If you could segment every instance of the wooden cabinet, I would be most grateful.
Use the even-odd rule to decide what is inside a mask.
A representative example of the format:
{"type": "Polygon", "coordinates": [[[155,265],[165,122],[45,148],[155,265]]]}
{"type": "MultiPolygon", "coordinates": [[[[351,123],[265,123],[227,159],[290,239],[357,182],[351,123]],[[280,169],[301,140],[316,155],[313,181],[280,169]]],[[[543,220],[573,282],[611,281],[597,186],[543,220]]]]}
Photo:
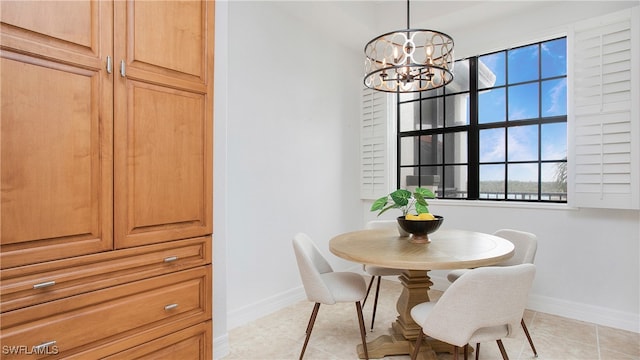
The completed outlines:
{"type": "Polygon", "coordinates": [[[113,286],[142,279],[196,267],[204,266],[211,263],[211,238],[209,236],[131,248],[119,251],[112,251],[13,268],[3,270],[0,279],[0,311],[5,312],[113,286]]]}
{"type": "MultiPolygon", "coordinates": [[[[73,301],[62,299],[0,314],[3,331],[3,346],[25,346],[29,349],[46,344],[65,352],[65,356],[71,355],[86,345],[108,342],[134,334],[139,334],[148,329],[169,328],[177,330],[209,320],[211,316],[211,305],[206,294],[211,288],[211,278],[210,265],[129,283],[74,296],[73,301]]],[[[13,354],[17,359],[25,354],[13,354]]],[[[6,359],[15,358],[7,355],[6,359]]]]}
{"type": "Polygon", "coordinates": [[[203,358],[211,357],[211,278],[213,186],[213,75],[214,1],[94,1],[1,1],[0,6],[0,95],[2,109],[0,125],[0,342],[15,349],[17,358],[49,341],[56,341],[54,358],[126,358],[127,354],[153,357],[197,353],[203,358]]]}
{"type": "Polygon", "coordinates": [[[112,11],[106,2],[70,2],[2,1],[0,5],[1,32],[0,49],[1,87],[0,178],[1,182],[0,225],[0,267],[5,268],[108,250],[113,248],[113,165],[112,161],[113,117],[113,76],[105,71],[104,60],[112,51],[112,11]]]}
{"type": "Polygon", "coordinates": [[[116,106],[114,150],[115,185],[115,247],[121,248],[162,241],[204,235],[212,232],[212,174],[210,170],[212,159],[213,35],[213,12],[208,12],[213,6],[213,2],[201,1],[142,1],[134,2],[116,1],[114,7],[116,20],[115,35],[115,57],[123,67],[126,76],[117,75],[115,81],[115,102],[130,106],[116,106]]]}

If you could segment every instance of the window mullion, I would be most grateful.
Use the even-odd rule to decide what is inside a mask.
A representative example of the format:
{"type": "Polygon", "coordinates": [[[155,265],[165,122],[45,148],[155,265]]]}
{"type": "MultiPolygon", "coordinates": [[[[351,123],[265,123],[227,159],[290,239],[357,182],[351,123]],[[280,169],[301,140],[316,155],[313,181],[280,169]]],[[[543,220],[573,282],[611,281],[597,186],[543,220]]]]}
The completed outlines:
{"type": "Polygon", "coordinates": [[[469,61],[470,90],[469,95],[470,117],[469,121],[468,144],[467,154],[468,160],[468,192],[467,197],[474,200],[479,198],[479,154],[480,150],[479,146],[478,105],[478,80],[477,57],[471,57],[469,61]]]}

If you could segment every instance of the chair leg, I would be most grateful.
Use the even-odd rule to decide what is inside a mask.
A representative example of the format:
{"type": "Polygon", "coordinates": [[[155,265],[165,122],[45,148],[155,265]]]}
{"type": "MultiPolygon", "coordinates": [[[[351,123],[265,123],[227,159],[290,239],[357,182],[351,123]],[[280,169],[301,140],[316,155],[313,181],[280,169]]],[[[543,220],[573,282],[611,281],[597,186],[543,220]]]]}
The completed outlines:
{"type": "Polygon", "coordinates": [[[458,347],[454,345],[453,348],[454,348],[453,353],[453,360],[458,360],[458,351],[459,353],[458,349],[459,349],[458,347]]]}
{"type": "Polygon", "coordinates": [[[366,339],[366,331],[364,323],[364,320],[362,312],[362,307],[360,301],[356,302],[356,309],[357,311],[360,328],[361,337],[362,341],[365,358],[367,360],[369,359],[368,354],[366,339]]]}
{"type": "Polygon", "coordinates": [[[475,360],[478,360],[479,359],[480,343],[476,343],[476,347],[475,360]]]}
{"type": "Polygon", "coordinates": [[[412,354],[411,356],[411,360],[416,360],[418,355],[422,340],[424,336],[422,329],[420,329],[420,332],[419,332],[416,340],[414,345],[414,349],[412,354]]]}
{"type": "Polygon", "coordinates": [[[502,339],[497,339],[499,340],[496,340],[501,353],[502,354],[503,360],[509,360],[509,358],[507,354],[503,344],[501,340],[502,339]]]}
{"type": "Polygon", "coordinates": [[[314,325],[318,312],[320,305],[320,303],[315,303],[309,322],[306,331],[306,336],[305,340],[299,359],[302,360],[311,334],[312,329],[314,325]]]}
{"type": "Polygon", "coordinates": [[[365,297],[362,303],[362,307],[366,306],[365,305],[369,294],[376,276],[372,276],[369,284],[367,290],[365,297]]]}
{"type": "Polygon", "coordinates": [[[521,320],[521,325],[524,331],[535,357],[538,357],[538,354],[536,349],[531,338],[528,330],[526,325],[524,321],[524,319],[521,320]]]}
{"type": "Polygon", "coordinates": [[[371,331],[373,331],[375,318],[376,314],[378,301],[380,288],[381,278],[381,276],[376,277],[378,278],[375,296],[373,309],[371,325],[371,331]]]}

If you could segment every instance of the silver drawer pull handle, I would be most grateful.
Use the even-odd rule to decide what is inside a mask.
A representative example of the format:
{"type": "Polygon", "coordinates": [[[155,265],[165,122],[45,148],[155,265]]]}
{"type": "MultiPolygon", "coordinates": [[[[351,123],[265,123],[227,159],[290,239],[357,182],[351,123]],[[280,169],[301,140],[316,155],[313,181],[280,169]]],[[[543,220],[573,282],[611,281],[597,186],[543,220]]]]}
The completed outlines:
{"type": "Polygon", "coordinates": [[[112,60],[111,56],[107,56],[106,61],[106,69],[108,74],[111,74],[112,72],[113,67],[112,60]]]}
{"type": "Polygon", "coordinates": [[[55,281],[49,281],[45,282],[36,284],[33,285],[33,289],[40,289],[52,286],[56,284],[55,281]]]}
{"type": "Polygon", "coordinates": [[[179,258],[176,256],[171,256],[164,259],[165,264],[166,263],[172,262],[177,260],[179,258]]]}
{"type": "Polygon", "coordinates": [[[52,346],[56,344],[57,342],[54,340],[53,340],[34,346],[32,350],[41,350],[50,346],[52,346]]]}
{"type": "Polygon", "coordinates": [[[166,305],[164,308],[165,311],[168,311],[174,309],[178,307],[178,304],[174,303],[172,304],[166,305]]]}

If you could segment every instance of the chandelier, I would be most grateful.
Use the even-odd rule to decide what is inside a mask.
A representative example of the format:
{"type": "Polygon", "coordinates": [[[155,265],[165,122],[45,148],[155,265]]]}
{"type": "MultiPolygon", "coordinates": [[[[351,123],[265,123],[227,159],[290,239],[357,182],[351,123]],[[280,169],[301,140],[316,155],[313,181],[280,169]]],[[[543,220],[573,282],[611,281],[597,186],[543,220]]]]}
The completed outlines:
{"type": "Polygon", "coordinates": [[[401,93],[419,92],[438,88],[448,84],[453,80],[453,70],[454,60],[453,56],[454,42],[450,36],[441,32],[432,30],[410,28],[410,17],[409,0],[407,0],[407,29],[386,33],[375,38],[366,44],[364,49],[365,57],[365,72],[364,83],[366,87],[379,91],[401,93]]]}

